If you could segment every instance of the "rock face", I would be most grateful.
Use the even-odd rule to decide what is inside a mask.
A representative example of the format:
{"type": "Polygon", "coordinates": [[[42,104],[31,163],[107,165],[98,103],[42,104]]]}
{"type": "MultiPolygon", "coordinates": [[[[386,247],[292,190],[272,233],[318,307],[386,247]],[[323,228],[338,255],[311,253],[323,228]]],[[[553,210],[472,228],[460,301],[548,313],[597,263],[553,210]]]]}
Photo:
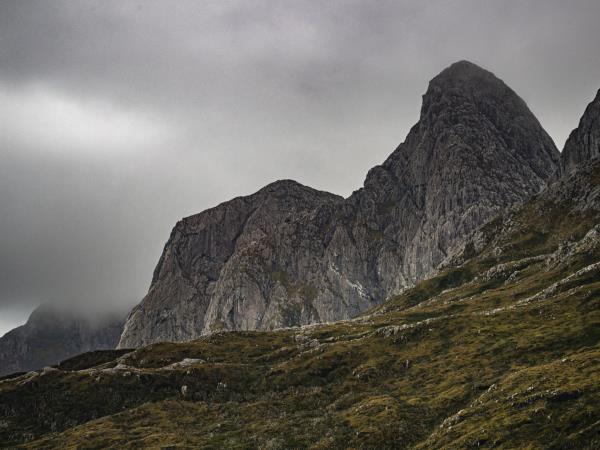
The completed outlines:
{"type": "Polygon", "coordinates": [[[273,183],[251,196],[238,198],[177,223],[157,266],[148,295],[129,314],[119,346],[132,347],[159,341],[184,341],[221,329],[266,329],[351,318],[431,274],[454,245],[502,209],[523,201],[544,187],[547,179],[558,169],[559,152],[521,98],[493,74],[463,60],[446,69],[431,81],[424,97],[419,121],[404,141],[383,164],[370,170],[363,187],[345,199],[286,181],[273,183]]]}
{"type": "Polygon", "coordinates": [[[316,321],[319,317],[305,300],[316,296],[316,286],[309,283],[310,276],[319,270],[336,205],[344,200],[340,197],[311,189],[292,181],[279,181],[267,186],[251,196],[237,198],[179,222],[173,230],[155,270],[150,290],[142,303],[135,307],[129,316],[120,347],[163,340],[184,340],[201,335],[205,330],[226,328],[257,329],[316,321]],[[298,279],[306,280],[301,286],[298,279]]]}
{"type": "Polygon", "coordinates": [[[32,313],[26,324],[12,330],[0,338],[0,375],[23,371],[37,370],[45,366],[55,364],[65,359],[83,352],[101,349],[113,349],[117,344],[123,328],[123,317],[105,316],[91,319],[69,311],[48,306],[41,306],[32,313]]]}
{"type": "Polygon", "coordinates": [[[561,156],[561,174],[566,175],[571,173],[581,164],[593,159],[600,157],[600,89],[595,98],[587,107],[576,129],[572,131],[567,140],[561,156]]]}

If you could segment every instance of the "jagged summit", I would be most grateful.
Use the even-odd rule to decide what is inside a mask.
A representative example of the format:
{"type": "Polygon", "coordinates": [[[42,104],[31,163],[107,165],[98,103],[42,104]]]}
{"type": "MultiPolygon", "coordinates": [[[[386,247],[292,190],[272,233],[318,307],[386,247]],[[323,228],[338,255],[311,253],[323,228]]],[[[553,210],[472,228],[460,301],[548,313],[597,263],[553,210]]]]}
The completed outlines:
{"type": "Polygon", "coordinates": [[[492,73],[463,60],[442,71],[430,83],[423,100],[422,115],[405,140],[382,165],[370,170],[363,187],[346,199],[287,180],[274,182],[248,197],[239,197],[179,222],[174,229],[157,266],[150,291],[128,318],[119,346],[130,347],[166,340],[182,341],[220,330],[268,329],[351,318],[433,273],[454,245],[505,207],[523,201],[540,190],[557,168],[559,152],[523,101],[492,73]]]}
{"type": "Polygon", "coordinates": [[[450,249],[467,234],[507,206],[521,202],[542,189],[557,167],[560,155],[553,142],[522,99],[493,74],[469,62],[462,61],[451,66],[432,79],[424,96],[420,119],[404,141],[382,165],[370,170],[363,189],[354,196],[357,217],[362,217],[366,227],[378,230],[385,237],[380,248],[375,247],[377,266],[387,268],[379,277],[385,293],[395,293],[432,273],[450,249]],[[364,207],[371,204],[387,205],[378,209],[364,207]]]}
{"type": "Polygon", "coordinates": [[[506,101],[511,98],[520,102],[519,107],[523,107],[524,103],[505,83],[491,72],[473,63],[464,60],[455,63],[446,68],[436,76],[429,82],[428,89],[424,96],[424,105],[428,103],[426,99],[431,96],[435,98],[442,94],[448,95],[448,98],[459,95],[473,101],[476,96],[489,96],[504,97],[501,101],[506,101]]]}
{"type": "Polygon", "coordinates": [[[544,178],[548,163],[557,164],[559,154],[552,140],[543,129],[523,99],[501,80],[492,73],[468,61],[459,61],[446,69],[431,80],[427,91],[423,98],[421,121],[432,127],[460,125],[470,126],[474,121],[487,122],[503,131],[510,124],[510,137],[514,139],[507,145],[528,152],[528,148],[519,148],[519,141],[527,141],[523,133],[536,132],[535,138],[542,146],[541,150],[548,156],[541,162],[545,167],[541,168],[544,178]],[[441,118],[444,120],[441,124],[434,123],[441,118]]]}
{"type": "Polygon", "coordinates": [[[445,69],[431,80],[423,99],[419,121],[411,130],[406,140],[388,159],[383,165],[390,166],[408,159],[408,152],[420,154],[433,148],[432,142],[427,145],[422,141],[430,136],[449,149],[461,147],[470,147],[473,152],[481,154],[480,158],[489,159],[494,149],[503,149],[511,162],[515,161],[532,169],[539,185],[543,185],[549,171],[558,164],[560,155],[550,136],[544,131],[539,122],[523,100],[500,79],[490,72],[469,61],[459,61],[445,69]],[[479,140],[477,131],[486,129],[484,141],[479,140]],[[535,143],[534,147],[530,147],[527,143],[535,143]],[[451,146],[446,145],[449,141],[453,141],[451,146]]]}
{"type": "Polygon", "coordinates": [[[600,157],[600,90],[598,90],[595,98],[587,107],[579,123],[578,127],[571,132],[566,142],[561,157],[561,174],[568,174],[574,171],[578,166],[592,159],[600,157]]]}

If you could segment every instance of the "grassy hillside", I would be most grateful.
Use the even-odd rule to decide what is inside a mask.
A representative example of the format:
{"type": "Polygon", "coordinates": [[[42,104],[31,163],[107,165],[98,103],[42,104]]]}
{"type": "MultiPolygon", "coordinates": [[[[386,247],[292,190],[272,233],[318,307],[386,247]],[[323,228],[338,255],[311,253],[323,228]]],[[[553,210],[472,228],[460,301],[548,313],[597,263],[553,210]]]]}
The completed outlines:
{"type": "Polygon", "coordinates": [[[515,448],[600,449],[600,224],[597,201],[600,196],[600,166],[596,165],[537,197],[523,207],[488,224],[449,261],[447,269],[365,315],[351,321],[271,332],[220,333],[190,343],[161,343],[129,352],[84,354],[55,368],[0,380],[0,444],[25,448],[259,448],[263,449],[410,448],[418,449],[515,448]]]}

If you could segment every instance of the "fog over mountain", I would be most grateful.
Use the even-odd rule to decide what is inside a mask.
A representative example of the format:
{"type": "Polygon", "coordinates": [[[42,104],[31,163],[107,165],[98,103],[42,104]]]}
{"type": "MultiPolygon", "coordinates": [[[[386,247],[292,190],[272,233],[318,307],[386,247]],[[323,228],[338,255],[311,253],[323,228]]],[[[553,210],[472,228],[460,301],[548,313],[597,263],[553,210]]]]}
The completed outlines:
{"type": "Polygon", "coordinates": [[[236,196],[250,193],[277,179],[287,178],[347,197],[371,167],[382,162],[418,119],[420,97],[432,75],[457,60],[468,59],[489,69],[505,80],[521,95],[560,149],[598,88],[600,27],[600,3],[593,0],[561,1],[443,2],[380,1],[375,10],[370,1],[298,2],[245,1],[179,2],[81,1],[15,1],[0,2],[0,335],[24,322],[29,312],[42,302],[72,302],[97,308],[136,304],[147,291],[153,268],[175,221],[236,196]]]}

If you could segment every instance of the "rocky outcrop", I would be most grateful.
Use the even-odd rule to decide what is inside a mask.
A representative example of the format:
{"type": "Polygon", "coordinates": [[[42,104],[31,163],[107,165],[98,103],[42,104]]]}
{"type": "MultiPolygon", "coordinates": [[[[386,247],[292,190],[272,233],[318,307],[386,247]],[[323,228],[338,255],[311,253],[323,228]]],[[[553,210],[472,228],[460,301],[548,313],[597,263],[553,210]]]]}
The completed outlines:
{"type": "Polygon", "coordinates": [[[49,365],[55,364],[65,359],[83,352],[101,349],[112,349],[116,347],[123,328],[123,316],[103,315],[94,318],[64,308],[45,305],[36,309],[30,316],[26,324],[12,330],[0,338],[0,376],[16,372],[36,370],[49,365]]]}
{"type": "Polygon", "coordinates": [[[407,138],[383,164],[372,169],[367,176],[364,188],[347,201],[353,208],[354,226],[381,233],[382,237],[378,245],[371,246],[384,292],[388,296],[430,274],[446,256],[448,250],[469,233],[507,206],[518,204],[540,190],[557,166],[559,155],[552,141],[522,100],[508,87],[491,73],[463,60],[451,66],[432,80],[423,99],[420,120],[411,130],[407,138]]]}
{"type": "Polygon", "coordinates": [[[193,338],[209,330],[228,329],[260,329],[316,321],[321,318],[311,305],[317,291],[316,284],[310,281],[320,270],[320,264],[330,236],[336,205],[344,200],[339,196],[315,190],[289,180],[272,183],[251,196],[237,198],[179,222],[173,230],[155,270],[150,290],[144,301],[133,309],[127,321],[120,347],[163,340],[177,341],[193,338]]]}
{"type": "Polygon", "coordinates": [[[493,74],[463,60],[446,69],[431,81],[424,97],[419,121],[411,130],[407,138],[383,164],[370,170],[362,188],[345,199],[287,181],[277,182],[248,197],[240,197],[177,223],[157,265],[149,292],[128,318],[119,346],[139,346],[158,341],[177,341],[191,339],[220,329],[266,329],[350,318],[430,275],[446,257],[450,248],[502,209],[521,202],[540,190],[558,167],[559,152],[521,98],[493,74]]]}
{"type": "Polygon", "coordinates": [[[595,98],[587,107],[576,129],[572,131],[567,140],[561,156],[561,166],[560,175],[567,175],[573,172],[579,166],[593,159],[600,157],[600,89],[595,98]]]}

